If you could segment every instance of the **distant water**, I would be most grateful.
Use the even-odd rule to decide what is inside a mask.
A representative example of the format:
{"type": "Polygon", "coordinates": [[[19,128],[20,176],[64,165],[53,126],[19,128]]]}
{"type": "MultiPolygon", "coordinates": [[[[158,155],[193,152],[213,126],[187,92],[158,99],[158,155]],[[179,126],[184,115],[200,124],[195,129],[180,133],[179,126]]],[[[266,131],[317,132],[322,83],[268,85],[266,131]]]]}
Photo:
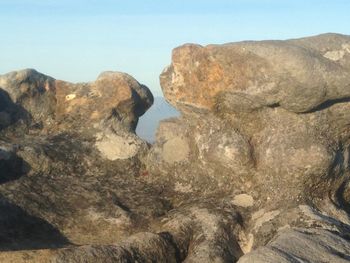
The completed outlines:
{"type": "Polygon", "coordinates": [[[154,103],[150,109],[139,119],[138,125],[136,129],[138,136],[147,141],[151,143],[155,142],[155,135],[160,121],[167,118],[179,116],[181,114],[177,110],[168,103],[166,101],[164,97],[154,97],[154,103]]]}

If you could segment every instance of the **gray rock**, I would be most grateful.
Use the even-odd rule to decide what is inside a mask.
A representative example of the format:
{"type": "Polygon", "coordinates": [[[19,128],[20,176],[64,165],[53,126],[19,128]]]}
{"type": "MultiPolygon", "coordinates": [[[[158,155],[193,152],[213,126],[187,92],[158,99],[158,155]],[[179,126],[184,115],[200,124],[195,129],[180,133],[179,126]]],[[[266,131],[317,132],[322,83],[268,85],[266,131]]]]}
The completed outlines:
{"type": "MultiPolygon", "coordinates": [[[[321,224],[320,231],[335,231],[332,227],[319,222],[317,218],[305,219],[298,205],[307,204],[323,213],[330,213],[331,222],[341,221],[346,227],[331,235],[345,244],[344,235],[348,235],[349,222],[345,220],[348,209],[349,148],[348,111],[350,96],[349,92],[350,38],[346,36],[327,34],[309,38],[281,41],[243,42],[203,47],[197,45],[185,45],[174,50],[171,65],[164,70],[160,78],[166,99],[182,112],[182,117],[161,122],[156,139],[145,162],[147,168],[152,174],[148,181],[164,186],[165,194],[174,196],[173,201],[175,205],[191,200],[222,197],[240,213],[247,229],[240,236],[240,246],[245,253],[260,247],[246,262],[251,262],[261,253],[269,253],[276,257],[274,262],[286,260],[285,254],[294,253],[287,245],[281,254],[266,246],[283,228],[315,230],[315,226],[321,224]],[[180,139],[188,145],[189,152],[184,157],[180,139]],[[179,147],[171,147],[171,155],[166,152],[175,139],[179,147]],[[249,196],[249,202],[241,201],[238,196],[249,196]],[[182,161],[175,161],[179,155],[182,161]]],[[[311,238],[315,243],[314,251],[319,251],[320,255],[329,253],[329,261],[348,256],[348,251],[337,257],[338,252],[316,245],[319,241],[316,236],[311,238]]],[[[311,260],[311,256],[304,259],[311,260]]]]}
{"type": "Polygon", "coordinates": [[[4,244],[0,245],[0,249],[22,249],[60,247],[71,243],[80,244],[112,243],[130,235],[131,232],[143,229],[148,220],[163,214],[170,208],[169,202],[159,197],[157,189],[138,180],[141,164],[139,160],[149,146],[135,135],[134,129],[138,119],[152,104],[153,98],[148,88],[140,84],[127,74],[115,72],[102,73],[95,82],[75,84],[59,81],[32,70],[23,70],[0,76],[1,127],[0,134],[0,211],[8,211],[7,215],[0,219],[5,231],[1,233],[4,244]],[[39,231],[40,225],[48,225],[39,231]],[[32,240],[27,237],[32,235],[32,240]]]}
{"type": "Polygon", "coordinates": [[[345,262],[349,262],[350,258],[350,243],[345,239],[338,235],[326,230],[318,229],[289,229],[278,232],[273,241],[266,246],[258,249],[242,257],[238,262],[241,263],[248,263],[253,262],[260,263],[281,263],[308,262],[312,263],[321,262],[332,262],[336,263],[345,262]]]}
{"type": "Polygon", "coordinates": [[[281,41],[246,42],[210,46],[186,45],[174,50],[172,64],[161,74],[161,82],[166,98],[182,112],[182,116],[162,121],[158,129],[155,143],[150,145],[138,138],[135,132],[136,121],[152,103],[153,98],[148,89],[126,74],[115,72],[104,72],[95,82],[74,84],[55,80],[34,71],[15,72],[0,77],[0,167],[0,236],[1,262],[255,262],[350,262],[349,236],[350,232],[349,207],[350,91],[350,37],[341,35],[327,34],[309,38],[281,41]]]}
{"type": "Polygon", "coordinates": [[[174,49],[172,59],[173,63],[165,69],[160,78],[164,93],[168,100],[175,106],[185,111],[184,105],[190,105],[205,109],[212,109],[215,105],[216,96],[226,97],[227,92],[230,97],[231,108],[236,111],[251,110],[264,106],[278,105],[290,111],[297,112],[305,112],[313,110],[326,101],[346,98],[350,96],[349,86],[350,46],[350,37],[342,35],[330,34],[325,34],[319,36],[287,41],[249,41],[219,45],[211,45],[204,47],[199,45],[189,44],[174,49]],[[190,89],[187,84],[191,83],[190,89]]]}

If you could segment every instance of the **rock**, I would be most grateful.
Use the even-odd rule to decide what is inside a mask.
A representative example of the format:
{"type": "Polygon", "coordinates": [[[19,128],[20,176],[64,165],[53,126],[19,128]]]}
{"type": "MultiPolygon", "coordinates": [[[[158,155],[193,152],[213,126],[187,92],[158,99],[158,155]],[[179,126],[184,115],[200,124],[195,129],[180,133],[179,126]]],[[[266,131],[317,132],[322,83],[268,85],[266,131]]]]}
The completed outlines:
{"type": "Polygon", "coordinates": [[[175,137],[165,142],[163,146],[163,150],[162,154],[165,162],[170,163],[179,163],[179,162],[187,160],[190,151],[188,143],[186,140],[180,137],[175,137]]]}
{"type": "Polygon", "coordinates": [[[70,246],[67,248],[62,248],[47,250],[41,250],[22,252],[12,252],[6,253],[7,258],[17,260],[16,262],[46,262],[41,260],[45,259],[48,262],[69,262],[73,263],[80,262],[196,262],[209,259],[215,262],[231,262],[238,259],[242,254],[234,234],[239,232],[242,229],[238,222],[237,214],[223,211],[214,207],[211,204],[196,204],[186,205],[171,212],[168,216],[161,219],[158,226],[159,233],[143,232],[132,235],[126,239],[116,244],[106,245],[107,244],[96,245],[70,246]],[[23,261],[26,257],[27,261],[23,261]]]}
{"type": "Polygon", "coordinates": [[[4,183],[9,181],[18,179],[24,171],[26,167],[24,163],[23,164],[23,159],[19,158],[16,154],[16,147],[17,146],[6,143],[4,143],[0,145],[0,166],[1,174],[0,183],[4,183]]]}
{"type": "Polygon", "coordinates": [[[149,146],[135,135],[135,129],[138,118],[152,105],[153,97],[149,90],[127,74],[116,72],[106,72],[100,75],[95,82],[74,84],[57,80],[32,70],[25,70],[11,73],[0,76],[0,100],[1,104],[0,133],[0,209],[4,214],[0,219],[2,226],[0,250],[56,248],[73,244],[91,244],[112,243],[145,226],[147,221],[165,213],[170,207],[169,202],[159,197],[157,189],[138,180],[141,164],[140,159],[149,146]]]}
{"type": "Polygon", "coordinates": [[[346,47],[350,42],[349,36],[327,34],[298,40],[276,41],[244,42],[210,46],[187,45],[177,48],[173,52],[172,63],[161,75],[162,88],[168,100],[183,113],[181,118],[162,122],[158,131],[156,142],[150,152],[147,163],[148,169],[159,175],[166,174],[165,185],[176,190],[170,181],[179,181],[183,187],[193,190],[194,195],[201,193],[210,194],[214,192],[245,192],[262,203],[271,203],[272,197],[281,201],[310,199],[309,191],[314,194],[313,198],[323,198],[323,184],[328,184],[342,173],[348,153],[344,152],[349,134],[344,126],[350,99],[348,70],[350,58],[346,47]],[[181,156],[183,143],[177,142],[179,149],[171,148],[172,158],[180,154],[181,163],[165,161],[170,144],[179,138],[186,143],[189,152],[181,156]],[[344,55],[338,60],[330,60],[325,54],[333,50],[344,50],[344,55]],[[312,190],[317,185],[317,191],[312,190]]]}
{"type": "Polygon", "coordinates": [[[235,196],[232,202],[234,205],[244,207],[249,207],[253,206],[254,202],[254,200],[250,195],[244,194],[240,194],[235,196]]]}
{"type": "Polygon", "coordinates": [[[31,69],[13,72],[0,76],[0,102],[4,103],[0,109],[0,127],[5,128],[12,124],[11,128],[2,132],[11,134],[15,131],[22,133],[45,132],[45,134],[56,134],[60,132],[71,132],[78,133],[82,136],[96,140],[96,146],[104,157],[114,160],[134,157],[139,151],[143,151],[146,146],[134,133],[138,119],[153,103],[153,97],[148,88],[138,82],[127,74],[118,72],[105,72],[100,75],[95,82],[74,84],[54,79],[31,69]],[[122,147],[126,152],[119,152],[122,147]]]}
{"type": "MultiPolygon", "coordinates": [[[[349,79],[350,55],[348,48],[350,41],[348,36],[327,34],[308,38],[282,41],[243,42],[218,45],[203,46],[188,44],[173,50],[172,63],[159,77],[166,99],[182,113],[181,117],[162,121],[157,132],[157,138],[145,161],[146,166],[151,175],[146,181],[163,186],[165,195],[171,196],[173,205],[177,206],[188,200],[219,200],[234,207],[241,215],[246,228],[239,235],[241,248],[245,253],[263,247],[244,262],[250,262],[259,257],[259,251],[273,251],[268,246],[282,229],[317,231],[314,226],[321,224],[320,231],[334,229],[319,222],[317,218],[305,219],[298,205],[307,205],[329,215],[333,223],[339,219],[346,227],[333,235],[336,240],[348,232],[349,223],[345,220],[348,209],[349,148],[348,109],[350,105],[349,79]],[[184,141],[188,150],[183,156],[184,141]]],[[[336,253],[321,247],[314,248],[321,254],[330,253],[329,258],[337,261],[336,253]]],[[[288,254],[289,246],[282,252],[288,254]]],[[[277,257],[270,262],[279,262],[277,257]]],[[[314,243],[319,242],[315,235],[314,243]]],[[[311,256],[304,259],[311,260],[311,256]]]]}
{"type": "Polygon", "coordinates": [[[190,205],[184,206],[172,212],[169,217],[163,218],[158,234],[148,233],[147,232],[135,234],[117,245],[111,246],[85,246],[67,249],[59,250],[53,261],[55,262],[135,262],[197,262],[209,259],[214,262],[229,262],[233,260],[237,260],[242,254],[237,242],[231,233],[237,232],[240,227],[237,223],[236,215],[223,212],[208,205],[190,205]]]}
{"type": "Polygon", "coordinates": [[[154,180],[159,184],[164,185],[164,188],[181,192],[185,189],[188,194],[195,196],[207,196],[214,192],[219,191],[224,192],[231,189],[232,183],[238,184],[250,179],[249,176],[254,170],[254,162],[248,140],[238,132],[227,127],[226,124],[214,116],[206,114],[204,119],[202,115],[183,116],[177,119],[172,118],[161,122],[157,134],[157,139],[150,151],[145,162],[148,171],[157,176],[148,177],[147,180],[154,180]],[[181,185],[186,187],[178,187],[181,185]]]}
{"type": "Polygon", "coordinates": [[[0,86],[1,92],[0,94],[1,100],[6,100],[7,104],[1,112],[10,113],[14,116],[14,121],[21,119],[27,122],[31,122],[34,124],[41,125],[44,123],[51,123],[54,118],[56,106],[56,96],[55,79],[40,73],[32,69],[28,69],[20,71],[16,71],[0,76],[0,86]]]}
{"type": "Polygon", "coordinates": [[[139,233],[133,236],[132,236],[118,246],[114,245],[94,246],[85,246],[71,249],[67,249],[59,251],[56,256],[53,257],[52,262],[55,263],[66,263],[85,262],[89,263],[98,262],[112,262],[170,262],[168,263],[176,262],[176,250],[171,241],[165,234],[158,235],[150,233],[139,233]]]}
{"type": "Polygon", "coordinates": [[[296,229],[294,230],[288,229],[280,231],[273,241],[266,246],[260,248],[255,251],[244,256],[237,262],[241,263],[258,262],[264,263],[305,262],[349,262],[350,247],[350,243],[345,239],[329,231],[318,229],[320,230],[306,229],[296,229]]]}
{"type": "Polygon", "coordinates": [[[209,260],[212,262],[229,262],[235,261],[242,256],[242,251],[238,243],[238,239],[235,234],[238,236],[239,231],[241,231],[242,227],[239,223],[239,216],[232,209],[228,210],[217,209],[212,204],[203,202],[195,205],[193,204],[183,206],[178,209],[171,212],[168,217],[162,220],[163,224],[162,231],[171,233],[182,257],[183,262],[201,262],[209,260]]]}
{"type": "Polygon", "coordinates": [[[134,131],[138,119],[154,100],[148,89],[126,74],[111,72],[103,73],[95,82],[75,84],[55,80],[34,71],[19,72],[1,76],[0,109],[0,179],[0,250],[6,250],[0,257],[7,257],[6,261],[51,262],[296,262],[349,262],[350,210],[349,149],[350,65],[349,36],[327,34],[308,38],[280,41],[245,42],[211,46],[186,45],[174,50],[172,64],[161,74],[161,83],[167,99],[182,112],[181,116],[162,121],[159,126],[155,143],[150,145],[138,138],[134,131]]]}
{"type": "Polygon", "coordinates": [[[230,95],[231,109],[239,111],[259,108],[265,106],[278,105],[292,112],[306,112],[316,108],[326,101],[349,97],[349,93],[350,37],[333,34],[325,34],[319,36],[295,40],[281,41],[263,41],[257,42],[249,41],[219,45],[211,45],[204,47],[199,45],[189,44],[174,49],[172,57],[172,64],[164,70],[160,78],[164,93],[168,100],[175,106],[184,111],[183,105],[188,105],[206,109],[213,109],[215,105],[215,99],[220,95],[226,98],[226,93],[230,95]]]}
{"type": "Polygon", "coordinates": [[[76,129],[87,128],[85,127],[95,128],[103,121],[109,122],[115,119],[129,129],[135,130],[138,119],[153,103],[153,97],[148,88],[138,82],[130,76],[124,73],[116,72],[103,72],[94,83],[83,83],[73,84],[61,81],[56,81],[57,111],[57,119],[62,121],[63,125],[70,125],[76,129]]]}
{"type": "Polygon", "coordinates": [[[13,251],[2,251],[0,254],[0,260],[1,262],[12,263],[45,263],[50,262],[54,253],[54,251],[46,249],[47,250],[35,250],[13,251]]]}
{"type": "Polygon", "coordinates": [[[144,142],[139,139],[135,134],[129,133],[131,134],[121,132],[110,129],[102,133],[98,133],[96,136],[96,141],[95,145],[100,152],[104,158],[114,161],[114,160],[131,158],[137,155],[140,150],[145,146],[144,142]]]}

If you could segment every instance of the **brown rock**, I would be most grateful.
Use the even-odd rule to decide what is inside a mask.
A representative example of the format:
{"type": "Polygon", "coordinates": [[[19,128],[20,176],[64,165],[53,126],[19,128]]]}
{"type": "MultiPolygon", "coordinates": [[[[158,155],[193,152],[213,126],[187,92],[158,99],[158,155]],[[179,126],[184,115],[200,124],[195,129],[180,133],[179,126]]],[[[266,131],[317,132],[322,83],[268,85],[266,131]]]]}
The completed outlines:
{"type": "Polygon", "coordinates": [[[320,36],[296,40],[278,41],[243,42],[220,45],[211,45],[204,47],[198,45],[188,44],[175,49],[172,56],[172,64],[161,73],[160,80],[164,93],[171,104],[184,111],[186,105],[211,110],[215,107],[216,99],[219,95],[229,92],[231,97],[231,108],[236,111],[265,106],[278,105],[290,111],[297,112],[304,112],[312,110],[321,104],[329,100],[341,99],[350,95],[349,87],[350,49],[350,38],[346,36],[331,34],[320,35],[320,36]]]}
{"type": "Polygon", "coordinates": [[[81,124],[93,127],[102,121],[109,118],[116,118],[121,122],[134,130],[136,126],[138,118],[153,104],[153,97],[149,90],[127,74],[118,72],[104,72],[99,76],[95,82],[91,83],[72,84],[62,81],[56,81],[57,111],[57,119],[65,123],[70,119],[72,120],[70,124],[75,125],[81,124]]]}
{"type": "MultiPolygon", "coordinates": [[[[164,186],[167,195],[173,195],[174,204],[181,204],[187,200],[214,199],[225,196],[224,200],[233,205],[241,214],[247,228],[239,236],[242,250],[248,252],[252,249],[268,244],[282,228],[294,229],[305,228],[316,233],[315,226],[329,230],[334,228],[319,222],[318,215],[308,219],[304,218],[298,207],[306,204],[327,214],[331,222],[341,221],[345,226],[332,237],[323,236],[318,239],[317,234],[311,237],[315,245],[310,251],[319,251],[326,258],[341,262],[336,252],[315,244],[323,240],[339,238],[340,233],[348,233],[349,223],[344,215],[349,209],[347,203],[349,199],[348,189],[349,145],[350,132],[348,128],[350,92],[350,37],[341,35],[327,34],[308,38],[283,41],[244,42],[210,46],[186,45],[173,50],[172,64],[159,76],[166,99],[182,112],[181,118],[163,121],[158,130],[156,143],[151,148],[146,164],[153,176],[148,180],[164,186]],[[172,159],[168,157],[168,145],[175,141],[180,148],[172,147],[172,159]],[[186,143],[188,151],[184,157],[180,140],[186,143]],[[239,200],[240,196],[249,197],[249,206],[239,200]],[[166,160],[176,160],[180,156],[181,161],[170,162],[166,160]]],[[[274,252],[270,245],[243,259],[271,262],[294,262],[295,258],[283,255],[294,255],[299,248],[288,244],[278,256],[269,258],[261,251],[274,252]]],[[[306,252],[300,258],[313,262],[306,252]]],[[[348,242],[342,239],[344,246],[348,246],[348,242]]],[[[300,237],[300,242],[304,242],[305,236],[300,237]]],[[[288,241],[289,233],[283,241],[288,241]]]]}
{"type": "Polygon", "coordinates": [[[104,72],[95,82],[74,84],[56,80],[33,70],[26,70],[10,73],[0,76],[0,138],[0,211],[4,216],[0,217],[1,250],[25,250],[51,248],[58,248],[72,244],[91,244],[112,243],[145,226],[149,219],[159,216],[169,209],[168,202],[157,195],[158,190],[137,180],[141,164],[139,159],[147,149],[147,144],[137,137],[134,131],[138,118],[152,105],[153,97],[149,90],[127,74],[115,72],[104,72]]]}
{"type": "Polygon", "coordinates": [[[9,251],[0,255],[11,260],[35,262],[179,262],[293,262],[303,260],[309,262],[331,261],[344,262],[349,260],[350,211],[349,162],[350,137],[349,122],[350,92],[349,87],[350,49],[348,36],[328,34],[309,38],[281,41],[246,42],[203,47],[196,45],[186,45],[174,50],[172,65],[161,74],[161,83],[168,100],[182,111],[181,117],[163,121],[159,127],[155,144],[150,147],[133,133],[138,118],[150,105],[152,98],[148,90],[126,74],[108,72],[103,74],[93,83],[72,84],[55,80],[32,71],[1,76],[0,109],[0,179],[0,249],[9,251]],[[43,102],[44,112],[39,106],[43,102]]]}

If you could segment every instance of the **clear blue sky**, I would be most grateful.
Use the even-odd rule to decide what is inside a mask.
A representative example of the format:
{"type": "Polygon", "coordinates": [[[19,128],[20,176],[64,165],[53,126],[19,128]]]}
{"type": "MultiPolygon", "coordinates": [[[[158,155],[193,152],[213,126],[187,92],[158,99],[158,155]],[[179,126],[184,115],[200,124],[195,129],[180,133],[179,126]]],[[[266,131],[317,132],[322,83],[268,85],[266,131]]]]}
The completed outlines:
{"type": "Polygon", "coordinates": [[[328,32],[350,34],[350,0],[122,0],[0,0],[0,31],[2,36],[0,40],[0,74],[10,71],[29,67],[57,78],[74,82],[94,80],[100,72],[107,70],[115,70],[127,72],[143,83],[149,86],[155,95],[160,94],[158,77],[163,68],[170,63],[171,49],[181,44],[191,42],[203,44],[228,42],[244,40],[277,39],[291,38],[328,32]]]}

